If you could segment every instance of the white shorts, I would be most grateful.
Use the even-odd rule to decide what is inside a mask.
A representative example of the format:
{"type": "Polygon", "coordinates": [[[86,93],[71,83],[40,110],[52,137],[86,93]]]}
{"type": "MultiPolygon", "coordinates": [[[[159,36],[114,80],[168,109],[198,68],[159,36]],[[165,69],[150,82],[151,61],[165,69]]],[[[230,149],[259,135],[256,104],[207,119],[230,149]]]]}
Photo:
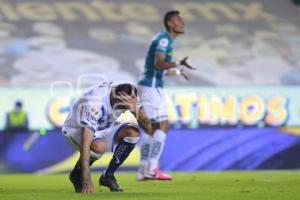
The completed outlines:
{"type": "MultiPolygon", "coordinates": [[[[106,129],[100,131],[96,131],[92,140],[93,141],[97,140],[101,140],[105,142],[107,146],[107,151],[113,152],[117,144],[115,141],[115,138],[120,130],[122,128],[126,126],[133,127],[137,130],[139,131],[139,128],[135,125],[131,123],[127,122],[114,122],[112,126],[106,129]]],[[[63,127],[62,130],[63,133],[67,138],[71,145],[75,147],[75,149],[79,150],[81,142],[81,136],[83,128],[77,128],[63,127]]],[[[96,153],[91,152],[94,154],[96,153]]]]}
{"type": "Polygon", "coordinates": [[[167,104],[166,103],[165,95],[162,88],[148,87],[139,85],[139,89],[138,87],[140,99],[142,106],[143,109],[149,118],[154,122],[158,122],[168,120],[167,104]]]}

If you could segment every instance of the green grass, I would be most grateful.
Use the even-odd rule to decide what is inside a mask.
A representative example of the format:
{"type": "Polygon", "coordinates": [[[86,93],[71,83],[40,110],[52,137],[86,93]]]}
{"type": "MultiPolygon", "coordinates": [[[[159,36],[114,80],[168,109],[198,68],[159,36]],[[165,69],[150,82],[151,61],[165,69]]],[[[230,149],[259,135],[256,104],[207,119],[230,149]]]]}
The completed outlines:
{"type": "Polygon", "coordinates": [[[99,174],[93,173],[93,181],[95,189],[95,193],[88,195],[74,194],[73,189],[68,180],[68,174],[50,175],[0,175],[0,200],[32,200],[55,200],[70,199],[74,200],[78,199],[82,200],[89,199],[105,200],[118,199],[124,200],[128,199],[133,200],[159,200],[163,199],[180,200],[208,199],[215,200],[244,200],[242,199],[257,200],[259,199],[266,200],[270,199],[275,200],[295,200],[300,199],[300,171],[261,171],[257,172],[231,172],[209,173],[205,172],[197,173],[173,173],[174,181],[164,182],[151,181],[141,182],[135,182],[135,173],[120,173],[116,176],[120,185],[125,189],[124,193],[110,193],[107,188],[100,189],[98,185],[99,174]]]}

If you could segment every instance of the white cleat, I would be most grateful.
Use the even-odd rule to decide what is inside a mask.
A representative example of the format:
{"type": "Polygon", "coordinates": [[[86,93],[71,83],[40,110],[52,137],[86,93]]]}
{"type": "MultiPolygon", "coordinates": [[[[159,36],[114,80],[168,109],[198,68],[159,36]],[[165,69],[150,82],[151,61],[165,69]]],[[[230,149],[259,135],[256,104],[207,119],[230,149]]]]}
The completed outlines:
{"type": "Polygon", "coordinates": [[[146,180],[145,174],[146,170],[146,167],[141,165],[140,165],[138,169],[137,176],[136,177],[137,181],[141,181],[146,180]]]}

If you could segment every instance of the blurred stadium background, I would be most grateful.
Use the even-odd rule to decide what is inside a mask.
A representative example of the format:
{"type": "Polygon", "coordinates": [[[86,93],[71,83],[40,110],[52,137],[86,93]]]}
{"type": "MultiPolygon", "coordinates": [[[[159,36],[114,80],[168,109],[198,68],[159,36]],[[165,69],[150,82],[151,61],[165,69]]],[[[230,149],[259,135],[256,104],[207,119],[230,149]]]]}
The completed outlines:
{"type": "MultiPolygon", "coordinates": [[[[190,56],[191,63],[199,69],[191,73],[191,81],[187,82],[179,78],[167,79],[167,95],[169,116],[172,126],[161,161],[162,170],[187,171],[207,170],[211,171],[234,170],[279,169],[300,169],[300,12],[294,2],[286,0],[269,1],[267,0],[247,1],[226,0],[177,1],[169,0],[139,1],[121,0],[111,1],[89,0],[85,1],[51,0],[30,1],[18,0],[2,1],[0,3],[0,130],[0,173],[47,173],[69,171],[79,156],[66,142],[59,129],[68,112],[68,105],[77,94],[93,84],[103,80],[136,82],[143,68],[143,60],[149,43],[154,34],[163,29],[162,17],[166,10],[179,9],[186,22],[186,34],[176,40],[174,50],[176,57],[190,56]],[[6,114],[18,100],[23,102],[23,106],[28,115],[30,131],[11,133],[4,130],[6,114]]],[[[139,161],[139,151],[137,147],[121,169],[126,170],[135,170],[139,161]]],[[[101,169],[107,164],[110,158],[109,154],[94,166],[101,169]]]]}

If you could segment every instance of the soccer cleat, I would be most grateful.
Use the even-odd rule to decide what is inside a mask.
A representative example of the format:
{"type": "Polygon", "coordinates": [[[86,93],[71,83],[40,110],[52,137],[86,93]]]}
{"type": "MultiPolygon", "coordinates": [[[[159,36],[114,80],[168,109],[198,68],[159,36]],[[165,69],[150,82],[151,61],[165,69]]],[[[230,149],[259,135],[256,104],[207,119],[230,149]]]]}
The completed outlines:
{"type": "Polygon", "coordinates": [[[142,165],[140,165],[138,169],[137,176],[136,177],[137,181],[140,181],[147,180],[146,176],[145,178],[146,170],[146,166],[142,165]]]}
{"type": "Polygon", "coordinates": [[[118,185],[114,176],[113,175],[111,176],[105,176],[102,174],[99,180],[99,182],[100,186],[104,186],[109,188],[111,192],[123,192],[123,189],[118,185]]]}
{"type": "Polygon", "coordinates": [[[139,181],[147,180],[144,175],[145,174],[143,174],[139,172],[137,174],[136,180],[139,181]]]}
{"type": "Polygon", "coordinates": [[[137,179],[138,181],[155,180],[160,180],[164,181],[168,180],[172,180],[172,177],[169,175],[159,170],[161,169],[158,168],[154,170],[152,171],[154,172],[147,172],[143,173],[139,171],[137,174],[137,179]]]}
{"type": "Polygon", "coordinates": [[[72,170],[69,175],[69,178],[74,187],[75,191],[75,192],[80,193],[82,190],[82,175],[81,171],[73,170],[72,170]]]}
{"type": "Polygon", "coordinates": [[[159,170],[161,169],[157,168],[153,171],[154,173],[154,180],[172,180],[172,176],[169,175],[159,170]]]}

